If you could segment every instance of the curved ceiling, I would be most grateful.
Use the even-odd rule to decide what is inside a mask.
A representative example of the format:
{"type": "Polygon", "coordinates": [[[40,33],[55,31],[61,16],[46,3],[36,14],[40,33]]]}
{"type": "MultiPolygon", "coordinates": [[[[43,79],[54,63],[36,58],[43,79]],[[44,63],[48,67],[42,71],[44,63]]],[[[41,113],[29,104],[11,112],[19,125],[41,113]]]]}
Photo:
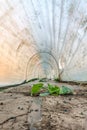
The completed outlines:
{"type": "Polygon", "coordinates": [[[69,81],[76,81],[78,82],[83,81],[87,81],[87,0],[0,0],[0,84],[7,83],[12,84],[10,83],[15,83],[20,82],[26,79],[28,80],[31,78],[40,76],[43,77],[45,76],[50,77],[59,77],[62,79],[60,80],[69,81]]]}

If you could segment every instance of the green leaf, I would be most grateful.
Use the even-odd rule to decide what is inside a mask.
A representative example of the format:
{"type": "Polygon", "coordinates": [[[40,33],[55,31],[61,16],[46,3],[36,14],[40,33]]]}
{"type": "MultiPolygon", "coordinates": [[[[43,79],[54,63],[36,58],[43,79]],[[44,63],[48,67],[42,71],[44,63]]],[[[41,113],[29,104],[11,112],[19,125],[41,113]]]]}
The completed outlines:
{"type": "Polygon", "coordinates": [[[59,87],[54,85],[48,84],[48,90],[50,94],[55,94],[59,95],[60,88],[59,87]]]}
{"type": "Polygon", "coordinates": [[[73,90],[65,86],[62,86],[60,89],[59,94],[63,95],[68,94],[73,94],[73,90]]]}
{"type": "Polygon", "coordinates": [[[37,83],[39,84],[34,84],[31,90],[31,95],[33,95],[38,94],[43,86],[43,84],[41,83],[37,83]]]}

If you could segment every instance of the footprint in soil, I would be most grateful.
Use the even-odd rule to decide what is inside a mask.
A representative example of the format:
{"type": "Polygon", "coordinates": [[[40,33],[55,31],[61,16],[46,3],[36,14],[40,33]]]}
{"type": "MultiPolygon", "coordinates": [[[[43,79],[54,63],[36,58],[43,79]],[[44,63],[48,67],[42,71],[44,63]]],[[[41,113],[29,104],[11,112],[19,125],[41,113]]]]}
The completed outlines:
{"type": "Polygon", "coordinates": [[[37,122],[41,120],[41,100],[38,98],[35,99],[34,98],[32,102],[31,100],[31,105],[28,116],[28,121],[30,125],[30,130],[36,130],[36,128],[34,126],[35,123],[39,123],[37,122]]]}

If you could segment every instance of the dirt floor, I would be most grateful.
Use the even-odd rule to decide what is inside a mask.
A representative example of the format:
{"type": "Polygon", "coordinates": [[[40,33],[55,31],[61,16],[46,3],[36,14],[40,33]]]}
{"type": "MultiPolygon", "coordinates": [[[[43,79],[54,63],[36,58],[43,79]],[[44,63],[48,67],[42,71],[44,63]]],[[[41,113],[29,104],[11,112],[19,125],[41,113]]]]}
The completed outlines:
{"type": "MultiPolygon", "coordinates": [[[[31,84],[24,85],[12,88],[7,88],[9,89],[4,90],[4,92],[0,92],[0,130],[87,130],[87,86],[70,85],[66,84],[67,85],[74,89],[74,95],[60,96],[37,97],[33,97],[29,96],[29,93],[31,84]]],[[[60,85],[64,85],[61,83],[57,84],[60,85]]]]}

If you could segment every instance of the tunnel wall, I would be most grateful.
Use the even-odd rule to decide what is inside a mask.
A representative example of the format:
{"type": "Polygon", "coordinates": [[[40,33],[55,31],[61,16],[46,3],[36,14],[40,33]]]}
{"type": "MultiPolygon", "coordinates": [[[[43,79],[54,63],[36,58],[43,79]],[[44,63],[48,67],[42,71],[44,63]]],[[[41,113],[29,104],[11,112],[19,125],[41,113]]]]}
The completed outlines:
{"type": "Polygon", "coordinates": [[[31,78],[38,77],[38,75],[42,77],[44,77],[48,75],[48,77],[52,77],[61,78],[62,81],[64,81],[87,82],[87,0],[0,0],[0,86],[2,86],[2,84],[10,84],[19,83],[26,79],[28,80],[31,78]],[[36,70],[37,67],[37,72],[36,70]]]}

